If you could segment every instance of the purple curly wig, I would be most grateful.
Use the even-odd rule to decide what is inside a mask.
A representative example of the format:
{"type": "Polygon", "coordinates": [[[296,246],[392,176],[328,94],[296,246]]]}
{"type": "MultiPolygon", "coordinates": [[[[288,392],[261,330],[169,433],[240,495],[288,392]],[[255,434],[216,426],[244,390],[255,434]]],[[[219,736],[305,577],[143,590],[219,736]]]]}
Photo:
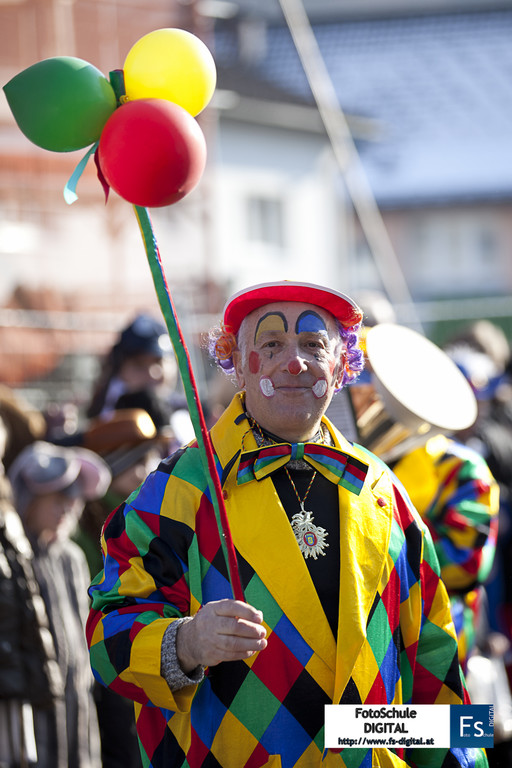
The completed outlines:
{"type": "Polygon", "coordinates": [[[341,323],[337,322],[339,332],[345,346],[346,356],[346,361],[341,384],[337,391],[341,390],[347,385],[355,381],[364,367],[364,351],[359,347],[362,322],[348,328],[345,328],[341,323]]]}

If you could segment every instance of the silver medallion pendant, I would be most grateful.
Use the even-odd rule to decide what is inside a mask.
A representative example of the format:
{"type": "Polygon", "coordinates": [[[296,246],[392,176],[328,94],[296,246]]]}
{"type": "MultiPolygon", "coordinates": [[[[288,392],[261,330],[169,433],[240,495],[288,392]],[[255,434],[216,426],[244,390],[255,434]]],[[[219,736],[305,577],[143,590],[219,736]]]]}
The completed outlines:
{"type": "Polygon", "coordinates": [[[313,512],[305,510],[303,502],[301,502],[301,512],[295,514],[291,519],[291,526],[300,549],[305,559],[312,557],[316,560],[319,555],[326,556],[324,551],[329,545],[326,540],[328,533],[323,527],[316,526],[313,521],[313,512]]]}

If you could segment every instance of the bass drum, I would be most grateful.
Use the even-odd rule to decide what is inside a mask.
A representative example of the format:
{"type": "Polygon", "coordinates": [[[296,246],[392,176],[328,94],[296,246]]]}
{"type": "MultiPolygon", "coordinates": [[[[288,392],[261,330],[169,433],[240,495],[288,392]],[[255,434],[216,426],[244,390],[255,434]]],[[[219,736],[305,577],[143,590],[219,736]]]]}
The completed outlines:
{"type": "Polygon", "coordinates": [[[389,323],[382,323],[369,329],[366,335],[367,383],[356,384],[351,387],[360,442],[386,462],[391,462],[424,442],[434,434],[450,434],[469,428],[477,418],[477,401],[469,383],[451,358],[435,344],[419,333],[406,327],[389,323]]]}

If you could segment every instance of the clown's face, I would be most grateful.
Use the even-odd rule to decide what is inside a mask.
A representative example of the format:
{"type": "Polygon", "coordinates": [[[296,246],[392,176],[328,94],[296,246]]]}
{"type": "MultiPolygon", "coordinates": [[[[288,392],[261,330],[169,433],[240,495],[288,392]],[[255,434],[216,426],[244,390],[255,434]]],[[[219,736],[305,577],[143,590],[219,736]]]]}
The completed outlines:
{"type": "Polygon", "coordinates": [[[255,310],[244,321],[239,332],[239,348],[234,354],[235,368],[239,385],[245,389],[247,411],[262,427],[288,441],[296,442],[311,439],[318,430],[321,418],[331,400],[334,390],[341,385],[344,361],[344,349],[335,320],[330,313],[312,305],[295,302],[276,302],[255,310]]]}

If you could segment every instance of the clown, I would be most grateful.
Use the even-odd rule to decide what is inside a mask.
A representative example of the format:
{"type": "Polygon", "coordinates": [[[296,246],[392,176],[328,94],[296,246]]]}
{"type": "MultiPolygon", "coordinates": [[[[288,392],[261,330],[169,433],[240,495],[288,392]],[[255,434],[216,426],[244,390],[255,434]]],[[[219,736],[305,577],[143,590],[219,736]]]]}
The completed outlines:
{"type": "Polygon", "coordinates": [[[429,532],[400,491],[387,467],[369,451],[348,442],[324,415],[335,391],[356,378],[364,363],[358,340],[362,313],[350,298],[327,287],[285,281],[254,286],[231,297],[224,310],[222,327],[211,335],[211,349],[222,368],[236,377],[240,390],[210,432],[246,602],[233,599],[197,444],[193,443],[171,455],[107,521],[103,536],[105,567],[91,586],[92,607],[88,627],[91,661],[97,680],[134,701],[143,764],[150,766],[292,767],[389,768],[488,765],[482,751],[475,749],[326,749],[323,742],[325,704],[461,704],[468,700],[457,660],[457,644],[447,596],[429,532]]]}

